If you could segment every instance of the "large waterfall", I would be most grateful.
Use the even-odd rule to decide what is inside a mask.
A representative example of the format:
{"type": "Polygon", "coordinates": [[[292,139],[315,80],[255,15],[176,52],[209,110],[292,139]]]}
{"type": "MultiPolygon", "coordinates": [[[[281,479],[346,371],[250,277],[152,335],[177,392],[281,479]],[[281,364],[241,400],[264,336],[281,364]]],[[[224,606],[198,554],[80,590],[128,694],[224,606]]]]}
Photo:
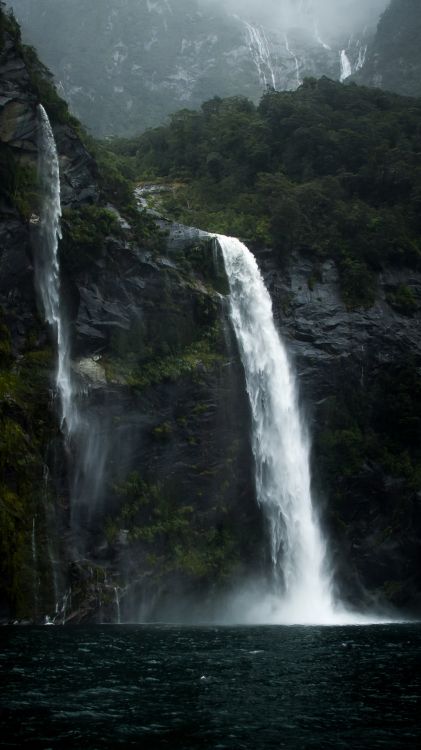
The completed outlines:
{"type": "Polygon", "coordinates": [[[252,444],[255,462],[257,499],[265,514],[268,524],[273,575],[272,593],[258,599],[254,606],[256,619],[262,621],[301,623],[332,623],[345,618],[334,608],[330,577],[327,570],[325,545],[312,503],[309,461],[309,441],[299,413],[295,383],[284,345],[275,328],[271,300],[253,255],[238,239],[218,235],[230,288],[230,314],[244,368],[252,420],[252,444]]]}
{"type": "Polygon", "coordinates": [[[72,389],[68,333],[63,321],[60,296],[60,274],[58,254],[59,241],[61,237],[60,224],[61,214],[59,161],[54,137],[47,113],[40,103],[39,108],[39,158],[38,162],[39,180],[43,198],[40,220],[40,233],[35,262],[35,277],[36,287],[39,292],[44,312],[45,319],[52,327],[56,341],[58,362],[56,376],[56,384],[60,399],[62,428],[68,433],[72,431],[75,417],[72,401],[72,389]]]}

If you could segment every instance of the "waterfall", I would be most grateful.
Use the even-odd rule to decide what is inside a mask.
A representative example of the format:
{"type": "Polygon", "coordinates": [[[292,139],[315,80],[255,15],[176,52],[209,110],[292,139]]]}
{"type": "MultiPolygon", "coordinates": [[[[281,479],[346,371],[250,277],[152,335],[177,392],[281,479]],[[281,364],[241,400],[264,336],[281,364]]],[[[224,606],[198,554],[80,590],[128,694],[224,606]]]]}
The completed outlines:
{"type": "Polygon", "coordinates": [[[245,21],[244,21],[248,34],[249,45],[254,62],[257,68],[260,81],[262,85],[266,87],[269,83],[275,90],[276,86],[276,79],[274,70],[271,59],[271,55],[267,38],[263,28],[258,28],[245,21]],[[269,75],[270,81],[268,81],[267,72],[269,75]]]}
{"type": "Polygon", "coordinates": [[[344,81],[352,75],[352,69],[350,61],[348,57],[345,49],[342,49],[340,57],[341,70],[340,77],[340,82],[344,81]]]}
{"type": "Polygon", "coordinates": [[[318,44],[322,46],[325,50],[331,50],[331,48],[328,44],[323,41],[320,35],[319,29],[316,21],[314,21],[314,32],[315,38],[318,44]]]}
{"type": "Polygon", "coordinates": [[[356,67],[355,68],[357,72],[359,70],[364,66],[367,54],[368,47],[367,43],[366,46],[359,41],[357,42],[358,54],[358,59],[356,63],[356,67]]]}
{"type": "Polygon", "coordinates": [[[59,241],[61,237],[60,223],[61,215],[59,161],[54,137],[47,113],[40,103],[39,108],[39,153],[38,166],[39,180],[43,197],[39,235],[39,245],[35,260],[35,282],[43,306],[45,319],[52,327],[56,341],[58,361],[56,375],[56,385],[60,397],[61,419],[62,427],[67,433],[71,433],[75,426],[75,411],[73,407],[69,343],[67,331],[63,319],[60,301],[60,274],[58,253],[59,241]]]}
{"type": "Polygon", "coordinates": [[[114,587],[115,601],[117,620],[117,624],[121,624],[121,617],[120,604],[119,591],[118,587],[114,587]]]}
{"type": "Polygon", "coordinates": [[[33,578],[33,585],[34,603],[35,613],[38,614],[38,600],[39,586],[40,582],[38,570],[38,555],[36,535],[36,516],[34,515],[32,520],[31,543],[32,560],[33,572],[32,570],[33,578]]]}
{"type": "Polygon", "coordinates": [[[289,45],[289,41],[287,35],[288,34],[284,34],[285,46],[287,53],[293,58],[295,65],[296,77],[297,87],[301,86],[302,82],[300,78],[299,66],[299,62],[297,57],[291,49],[289,45]]]}
{"type": "Polygon", "coordinates": [[[309,442],[300,417],[294,379],[284,346],[275,328],[271,300],[253,255],[238,239],[222,236],[216,236],[222,251],[230,289],[230,316],[237,340],[244,369],[252,419],[252,445],[255,462],[257,498],[268,522],[275,595],[273,603],[283,621],[304,622],[309,620],[317,622],[331,621],[335,616],[330,587],[330,579],[325,566],[326,550],[312,505],[309,460],[309,442]]]}
{"type": "Polygon", "coordinates": [[[80,399],[86,394],[84,389],[75,389],[71,370],[69,330],[63,315],[60,294],[59,242],[61,238],[60,223],[61,214],[59,161],[53,133],[45,108],[39,104],[39,160],[38,165],[39,181],[43,197],[38,246],[35,261],[35,282],[43,307],[45,320],[51,325],[54,334],[57,351],[56,385],[60,400],[61,422],[62,430],[72,450],[71,518],[73,529],[77,534],[76,545],[81,546],[83,525],[86,519],[95,509],[96,502],[101,495],[105,464],[108,457],[106,438],[97,418],[82,413],[79,407],[80,399]]]}

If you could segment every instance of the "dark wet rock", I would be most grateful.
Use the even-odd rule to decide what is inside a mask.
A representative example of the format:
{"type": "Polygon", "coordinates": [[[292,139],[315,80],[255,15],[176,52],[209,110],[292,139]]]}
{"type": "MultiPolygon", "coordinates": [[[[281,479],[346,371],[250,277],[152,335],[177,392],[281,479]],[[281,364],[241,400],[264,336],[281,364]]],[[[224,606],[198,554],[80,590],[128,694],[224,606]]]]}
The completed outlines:
{"type": "MultiPolygon", "coordinates": [[[[33,485],[27,481],[20,530],[24,542],[18,566],[24,604],[19,618],[53,613],[56,602],[66,621],[115,619],[114,589],[118,585],[126,618],[138,618],[142,600],[150,602],[148,614],[159,611],[159,602],[190,595],[198,599],[223,588],[230,579],[264,568],[264,528],[255,496],[249,412],[242,368],[227,318],[225,277],[214,243],[204,232],[161,219],[157,225],[168,234],[160,250],[152,250],[135,239],[128,222],[105,240],[101,252],[88,265],[63,263],[63,297],[69,319],[80,415],[92,429],[79,431],[78,440],[67,446],[59,432],[56,406],[49,396],[55,366],[50,359],[49,377],[42,379],[33,363],[31,399],[42,409],[25,412],[19,393],[6,396],[7,417],[16,417],[25,450],[31,445],[30,461],[33,485]],[[31,535],[35,516],[40,540],[53,539],[53,551],[41,553],[45,580],[39,592],[34,585],[31,535]],[[96,470],[89,473],[83,460],[89,455],[96,470]]],[[[376,384],[397,365],[411,359],[415,368],[421,368],[420,308],[402,313],[391,297],[399,285],[410,286],[416,299],[421,299],[421,275],[408,269],[382,269],[375,305],[368,309],[347,310],[341,297],[335,264],[325,261],[315,281],[312,261],[296,253],[283,268],[270,250],[257,255],[273,300],[275,316],[293,360],[313,441],[314,487],[338,572],[338,588],[353,602],[387,599],[399,607],[414,610],[420,606],[420,493],[383,466],[378,459],[356,453],[344,474],[332,473],[323,441],[334,411],[345,404],[376,406],[376,384]]],[[[11,345],[12,373],[15,377],[29,348],[35,364],[41,353],[48,357],[49,333],[39,314],[33,282],[33,256],[36,251],[37,217],[26,217],[2,199],[0,233],[0,302],[11,345]]],[[[20,160],[37,163],[37,101],[18,50],[7,42],[0,56],[0,140],[20,160]]],[[[63,204],[71,208],[100,201],[96,163],[70,125],[53,122],[60,157],[63,204]]],[[[0,598],[0,612],[14,613],[16,594],[4,589],[0,598]]],[[[13,492],[20,485],[18,473],[9,470],[13,492]]]]}
{"type": "MultiPolygon", "coordinates": [[[[394,476],[378,463],[357,460],[354,468],[350,467],[345,476],[326,469],[326,456],[323,442],[331,433],[335,420],[340,423],[341,411],[348,403],[350,412],[362,403],[367,411],[366,434],[375,429],[373,410],[378,408],[376,401],[379,384],[408,363],[415,373],[421,369],[420,306],[405,315],[391,306],[389,292],[403,284],[411,288],[415,298],[421,299],[421,274],[411,269],[384,268],[379,275],[375,305],[348,311],[341,297],[337,272],[332,261],[326,261],[321,267],[319,280],[314,281],[312,262],[304,256],[294,253],[286,267],[278,267],[271,253],[262,253],[259,259],[274,303],[274,312],[296,370],[301,400],[310,425],[313,447],[313,471],[315,491],[327,531],[340,590],[356,602],[387,599],[397,607],[419,609],[421,585],[420,571],[421,549],[420,501],[417,493],[407,485],[404,478],[394,476]]],[[[388,406],[380,405],[386,421],[388,406]]]]}

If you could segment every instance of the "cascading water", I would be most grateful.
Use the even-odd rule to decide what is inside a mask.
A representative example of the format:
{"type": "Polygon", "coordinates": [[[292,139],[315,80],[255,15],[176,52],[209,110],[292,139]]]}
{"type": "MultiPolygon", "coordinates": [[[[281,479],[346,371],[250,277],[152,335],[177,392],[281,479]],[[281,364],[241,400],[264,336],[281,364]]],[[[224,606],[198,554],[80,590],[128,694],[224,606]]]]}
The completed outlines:
{"type": "Polygon", "coordinates": [[[261,84],[265,86],[271,85],[275,90],[276,86],[276,80],[275,71],[272,63],[271,54],[268,41],[264,30],[244,21],[248,35],[248,40],[253,59],[256,66],[261,84]]]}
{"type": "Polygon", "coordinates": [[[284,35],[285,47],[287,52],[293,59],[295,64],[296,82],[297,87],[301,86],[302,82],[300,75],[300,71],[299,62],[297,57],[290,47],[288,37],[286,33],[284,35]]]}
{"type": "Polygon", "coordinates": [[[362,622],[364,618],[354,616],[334,604],[331,588],[331,576],[327,570],[326,549],[312,503],[308,436],[300,418],[294,378],[284,345],[276,329],[273,317],[271,300],[254,257],[247,247],[237,239],[218,235],[217,240],[221,248],[230,289],[230,316],[237,340],[244,369],[252,421],[252,442],[255,464],[257,498],[268,522],[273,575],[273,585],[270,593],[249,595],[239,596],[235,618],[251,622],[312,623],[328,624],[362,622]]]}
{"type": "Polygon", "coordinates": [[[80,412],[79,402],[84,393],[83,389],[75,388],[72,375],[68,329],[62,311],[60,292],[60,273],[58,251],[61,236],[60,225],[61,214],[59,161],[53,132],[45,109],[39,104],[39,180],[44,198],[41,212],[38,248],[35,261],[35,281],[44,310],[44,317],[53,329],[57,350],[56,386],[60,398],[61,424],[65,437],[72,448],[73,456],[71,498],[71,521],[78,538],[77,544],[81,544],[81,531],[84,521],[95,509],[96,502],[101,495],[105,464],[108,456],[106,437],[95,416],[87,417],[80,412]]]}
{"type": "Polygon", "coordinates": [[[320,531],[314,516],[311,497],[308,441],[300,420],[294,380],[284,347],[276,330],[273,318],[271,300],[253,255],[238,239],[219,236],[218,240],[221,247],[230,288],[231,318],[239,346],[245,374],[252,415],[252,444],[256,467],[256,486],[258,500],[266,515],[269,525],[271,556],[276,589],[282,593],[283,608],[287,614],[302,620],[309,614],[319,620],[333,611],[329,579],[325,572],[325,550],[320,531]]]}
{"type": "Polygon", "coordinates": [[[346,50],[342,49],[340,57],[341,70],[340,77],[340,82],[343,82],[352,75],[352,67],[349,59],[347,55],[346,50]]]}
{"type": "Polygon", "coordinates": [[[76,412],[73,407],[69,344],[67,332],[63,320],[60,301],[60,274],[58,254],[59,241],[61,237],[60,223],[61,213],[59,161],[54,137],[47,113],[40,103],[39,108],[39,153],[38,168],[40,185],[44,198],[41,211],[38,250],[35,260],[35,281],[43,306],[45,319],[52,327],[56,341],[58,362],[56,376],[56,384],[60,399],[62,428],[69,434],[75,429],[76,412]]]}
{"type": "Polygon", "coordinates": [[[368,46],[367,44],[364,44],[359,41],[357,43],[358,55],[358,57],[355,68],[357,72],[358,71],[364,66],[367,54],[368,46]]]}
{"type": "Polygon", "coordinates": [[[116,618],[117,624],[121,624],[121,617],[120,602],[119,591],[118,587],[114,587],[115,604],[116,612],[116,618]]]}
{"type": "Polygon", "coordinates": [[[320,35],[319,29],[316,21],[314,21],[314,32],[315,38],[318,44],[319,44],[326,50],[330,52],[331,48],[328,44],[324,42],[320,35]]]}
{"type": "Polygon", "coordinates": [[[32,521],[31,544],[32,560],[32,564],[33,586],[34,606],[35,614],[38,611],[39,589],[40,582],[38,568],[38,554],[36,534],[36,517],[34,514],[32,521]]]}

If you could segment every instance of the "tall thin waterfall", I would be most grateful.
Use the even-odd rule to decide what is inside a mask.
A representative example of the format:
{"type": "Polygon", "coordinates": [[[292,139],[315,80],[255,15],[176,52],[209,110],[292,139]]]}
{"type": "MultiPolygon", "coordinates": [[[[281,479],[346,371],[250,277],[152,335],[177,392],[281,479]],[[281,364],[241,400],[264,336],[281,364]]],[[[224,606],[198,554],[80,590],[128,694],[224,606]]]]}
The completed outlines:
{"type": "Polygon", "coordinates": [[[340,57],[341,70],[340,77],[340,82],[344,81],[352,75],[352,67],[350,61],[346,52],[346,50],[342,50],[340,57]]]}
{"type": "Polygon", "coordinates": [[[302,82],[301,78],[300,77],[300,68],[298,59],[294,52],[291,50],[287,34],[285,32],[284,36],[286,52],[293,58],[295,65],[296,79],[297,87],[301,86],[302,82]]]}
{"type": "Polygon", "coordinates": [[[52,327],[56,341],[58,362],[56,376],[56,384],[60,399],[62,428],[69,433],[74,426],[75,413],[72,407],[72,388],[68,334],[63,321],[60,300],[60,274],[58,253],[59,241],[61,237],[60,223],[61,215],[59,161],[54,137],[47,113],[40,103],[39,108],[39,155],[38,164],[39,180],[43,198],[40,221],[39,243],[35,259],[35,280],[44,310],[45,319],[52,327]]]}
{"type": "Polygon", "coordinates": [[[252,444],[255,461],[257,498],[268,520],[275,593],[274,606],[278,608],[282,621],[305,622],[310,620],[315,622],[330,621],[335,616],[330,587],[330,581],[325,568],[325,547],[312,505],[309,460],[309,442],[300,417],[294,379],[284,346],[275,328],[271,300],[253,255],[238,239],[218,235],[230,288],[230,315],[237,339],[244,368],[252,418],[252,444]]]}
{"type": "Polygon", "coordinates": [[[57,345],[57,360],[56,385],[60,400],[61,422],[63,432],[71,448],[71,521],[75,536],[76,547],[82,545],[82,532],[87,519],[94,513],[103,488],[104,468],[108,455],[108,446],[105,429],[101,429],[98,417],[81,412],[80,404],[87,390],[74,379],[71,367],[69,329],[62,310],[60,290],[60,273],[58,251],[61,236],[60,227],[61,210],[59,161],[53,133],[45,108],[39,105],[39,181],[43,197],[41,212],[38,246],[35,261],[35,282],[43,306],[45,319],[52,327],[57,345]]]}
{"type": "Polygon", "coordinates": [[[275,90],[276,86],[276,80],[275,71],[272,62],[269,43],[263,28],[256,27],[249,23],[244,21],[247,31],[249,45],[254,62],[258,71],[260,82],[263,86],[271,85],[275,90]]]}

